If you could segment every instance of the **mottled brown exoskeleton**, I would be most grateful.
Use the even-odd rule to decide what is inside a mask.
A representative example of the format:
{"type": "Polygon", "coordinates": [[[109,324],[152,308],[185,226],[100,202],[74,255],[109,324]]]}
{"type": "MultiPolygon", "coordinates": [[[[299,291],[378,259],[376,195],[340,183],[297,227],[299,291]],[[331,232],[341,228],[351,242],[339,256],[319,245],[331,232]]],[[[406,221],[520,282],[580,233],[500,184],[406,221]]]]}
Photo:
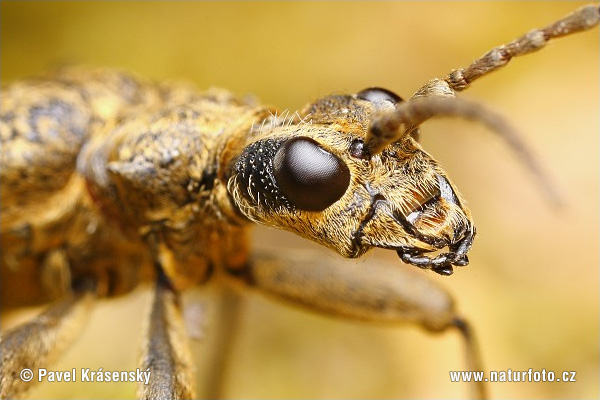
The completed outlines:
{"type": "MultiPolygon", "coordinates": [[[[464,266],[476,231],[463,199],[440,166],[416,141],[419,124],[436,115],[451,115],[479,120],[502,134],[549,191],[541,173],[512,129],[502,119],[478,105],[455,97],[455,92],[465,89],[472,81],[506,64],[511,58],[540,49],[548,40],[598,25],[599,6],[587,6],[542,30],[535,30],[506,45],[495,48],[468,67],[427,83],[407,102],[386,89],[370,88],[353,95],[336,95],[317,100],[298,113],[282,119],[276,109],[242,101],[221,90],[198,93],[186,87],[156,84],[121,72],[68,68],[44,78],[13,83],[1,89],[1,259],[3,308],[60,300],[37,318],[2,335],[0,374],[2,399],[24,396],[28,385],[19,378],[20,370],[47,367],[81,328],[93,299],[127,293],[142,281],[156,281],[155,296],[147,320],[140,368],[151,371],[150,383],[139,387],[140,398],[193,398],[191,367],[180,310],[179,293],[218,275],[285,300],[337,316],[379,322],[413,322],[435,332],[457,327],[466,340],[469,370],[482,370],[470,325],[455,310],[450,295],[423,277],[385,264],[361,268],[334,264],[305,253],[277,255],[250,253],[246,234],[251,221],[288,230],[327,246],[346,257],[357,258],[373,247],[396,250],[402,261],[449,276],[455,266],[464,266]]],[[[474,384],[475,397],[485,397],[485,387],[474,384]]]]}

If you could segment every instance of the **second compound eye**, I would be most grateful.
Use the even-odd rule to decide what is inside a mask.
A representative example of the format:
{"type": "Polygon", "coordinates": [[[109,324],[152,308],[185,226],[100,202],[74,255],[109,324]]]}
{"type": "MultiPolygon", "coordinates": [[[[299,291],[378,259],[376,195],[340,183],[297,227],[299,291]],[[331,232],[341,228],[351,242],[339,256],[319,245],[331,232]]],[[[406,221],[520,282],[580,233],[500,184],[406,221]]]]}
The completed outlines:
{"type": "Polygon", "coordinates": [[[322,211],[334,203],[342,197],[349,185],[350,179],[350,173],[346,164],[336,156],[326,151],[314,140],[304,137],[298,137],[286,141],[278,150],[274,158],[274,173],[278,186],[285,197],[297,208],[308,211],[322,211]]]}
{"type": "Polygon", "coordinates": [[[379,103],[383,101],[387,101],[395,105],[398,103],[403,101],[401,97],[389,90],[383,88],[375,87],[371,87],[363,90],[356,94],[357,98],[368,101],[372,103],[379,103]]]}

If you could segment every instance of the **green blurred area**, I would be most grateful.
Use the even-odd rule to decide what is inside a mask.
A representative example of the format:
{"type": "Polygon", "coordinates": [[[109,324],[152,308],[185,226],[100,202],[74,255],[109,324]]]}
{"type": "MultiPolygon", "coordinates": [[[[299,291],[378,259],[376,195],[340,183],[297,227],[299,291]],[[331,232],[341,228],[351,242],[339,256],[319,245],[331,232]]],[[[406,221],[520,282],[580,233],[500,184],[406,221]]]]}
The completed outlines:
{"type": "MultiPolygon", "coordinates": [[[[495,383],[489,385],[493,398],[599,398],[598,223],[599,39],[598,29],[558,40],[539,53],[512,61],[507,68],[479,81],[462,96],[479,100],[507,117],[524,135],[553,178],[567,205],[553,210],[533,180],[497,138],[477,125],[451,120],[432,121],[423,127],[423,147],[439,159],[468,201],[478,230],[469,265],[448,278],[429,275],[454,293],[460,310],[472,321],[478,332],[487,370],[528,370],[577,371],[575,383],[495,383]]],[[[582,2],[140,2],[69,2],[1,1],[0,6],[0,79],[2,83],[37,74],[68,63],[122,68],[156,80],[187,80],[202,88],[221,86],[239,95],[254,94],[264,102],[293,110],[322,95],[357,91],[370,86],[383,86],[407,98],[429,79],[465,65],[494,46],[549,23],[580,6],[582,2]]],[[[432,336],[412,327],[377,327],[325,318],[277,304],[249,293],[227,380],[227,396],[238,398],[465,398],[469,387],[449,381],[448,371],[465,369],[462,344],[455,333],[432,336]]],[[[86,367],[128,371],[136,366],[141,318],[148,304],[148,292],[141,290],[133,295],[99,304],[82,338],[56,368],[86,367]]],[[[46,384],[36,387],[32,398],[134,398],[132,385],[96,384],[46,384]]],[[[314,246],[274,230],[258,229],[255,236],[256,246],[272,243],[295,247],[314,246]]],[[[199,385],[210,367],[200,362],[211,341],[193,343],[198,362],[199,385]]],[[[381,260],[399,264],[395,255],[377,251],[364,265],[381,260]]],[[[187,300],[210,302],[214,293],[190,293],[187,300]]]]}

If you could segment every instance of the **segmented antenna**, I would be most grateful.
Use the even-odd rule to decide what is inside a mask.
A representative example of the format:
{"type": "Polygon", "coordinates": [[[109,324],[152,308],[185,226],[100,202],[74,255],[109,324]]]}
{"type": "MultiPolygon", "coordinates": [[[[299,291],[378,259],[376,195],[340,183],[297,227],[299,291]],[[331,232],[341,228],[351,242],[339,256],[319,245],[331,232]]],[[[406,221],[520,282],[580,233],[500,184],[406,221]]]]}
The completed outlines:
{"type": "Polygon", "coordinates": [[[392,143],[398,142],[411,133],[421,124],[430,118],[438,116],[453,116],[472,120],[482,123],[499,134],[526,167],[534,176],[546,195],[554,205],[560,206],[562,202],[549,177],[528,148],[518,132],[499,115],[474,102],[455,97],[455,91],[463,91],[475,80],[506,65],[512,58],[536,51],[544,47],[549,40],[593,28],[600,23],[600,5],[589,5],[581,8],[545,28],[533,30],[509,43],[494,48],[465,68],[454,70],[444,79],[434,79],[429,81],[417,91],[409,101],[398,104],[394,111],[377,115],[372,122],[365,141],[365,149],[371,155],[377,154],[392,143]]]}

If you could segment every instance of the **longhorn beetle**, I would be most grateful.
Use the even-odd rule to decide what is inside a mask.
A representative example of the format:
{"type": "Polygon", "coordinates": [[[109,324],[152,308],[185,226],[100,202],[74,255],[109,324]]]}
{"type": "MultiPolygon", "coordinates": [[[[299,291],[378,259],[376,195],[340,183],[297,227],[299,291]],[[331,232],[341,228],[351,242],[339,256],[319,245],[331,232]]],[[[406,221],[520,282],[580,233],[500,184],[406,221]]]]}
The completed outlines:
{"type": "MultiPolygon", "coordinates": [[[[372,87],[350,95],[333,95],[315,101],[291,116],[282,116],[276,109],[242,100],[221,89],[200,93],[187,87],[149,82],[124,72],[68,67],[43,78],[15,82],[2,88],[1,238],[3,279],[16,284],[32,303],[61,298],[39,317],[2,334],[1,396],[8,399],[23,394],[29,385],[18,378],[22,368],[46,368],[83,327],[87,312],[94,299],[128,293],[141,281],[155,281],[155,293],[145,327],[140,368],[152,372],[149,384],[138,386],[140,398],[193,398],[192,366],[181,316],[179,293],[216,276],[328,314],[376,322],[413,322],[433,332],[457,328],[466,341],[469,370],[482,370],[473,331],[445,291],[422,276],[386,265],[352,268],[314,259],[304,253],[281,256],[249,252],[247,229],[252,221],[294,232],[354,259],[374,247],[395,250],[402,262],[446,276],[469,263],[468,256],[476,231],[467,205],[443,169],[418,143],[419,126],[436,116],[456,116],[483,122],[502,136],[554,200],[553,189],[513,128],[502,118],[478,104],[455,96],[478,78],[505,65],[511,58],[541,49],[549,40],[597,26],[600,15],[597,4],[582,8],[555,23],[491,50],[466,68],[455,70],[444,78],[430,80],[407,101],[387,89],[372,87]]],[[[486,397],[485,385],[474,384],[474,397],[486,397]]]]}

